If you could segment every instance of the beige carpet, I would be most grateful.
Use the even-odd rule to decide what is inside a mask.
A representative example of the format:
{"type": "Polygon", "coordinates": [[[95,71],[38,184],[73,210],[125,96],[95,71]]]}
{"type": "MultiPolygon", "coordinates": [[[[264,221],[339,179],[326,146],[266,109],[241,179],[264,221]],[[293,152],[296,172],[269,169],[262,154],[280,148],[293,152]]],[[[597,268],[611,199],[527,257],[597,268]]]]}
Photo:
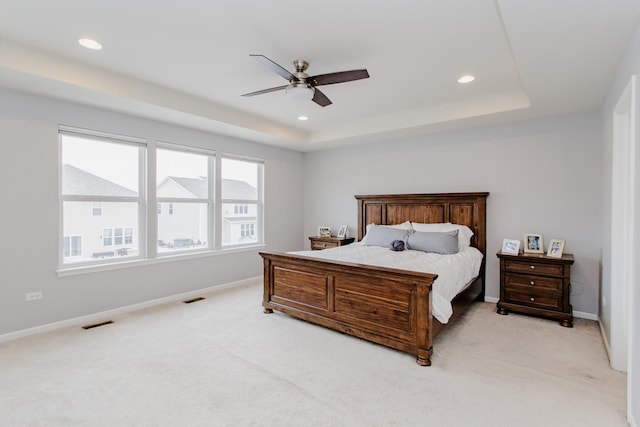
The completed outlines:
{"type": "Polygon", "coordinates": [[[262,314],[260,282],[211,292],[205,300],[190,304],[175,303],[114,318],[115,324],[89,330],[72,328],[0,344],[0,426],[483,426],[625,426],[625,375],[610,370],[597,323],[577,318],[574,329],[561,328],[556,322],[517,315],[497,316],[494,304],[480,303],[436,339],[432,367],[419,367],[412,356],[278,314],[262,314]]]}

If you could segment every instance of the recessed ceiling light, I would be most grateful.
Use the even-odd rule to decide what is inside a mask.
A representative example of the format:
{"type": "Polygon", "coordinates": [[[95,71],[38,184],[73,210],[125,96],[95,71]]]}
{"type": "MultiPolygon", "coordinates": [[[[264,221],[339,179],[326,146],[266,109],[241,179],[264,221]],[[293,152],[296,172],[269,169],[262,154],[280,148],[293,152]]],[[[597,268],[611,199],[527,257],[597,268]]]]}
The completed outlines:
{"type": "Polygon", "coordinates": [[[305,121],[308,120],[308,117],[304,115],[301,115],[296,118],[301,121],[305,121]]]}
{"type": "Polygon", "coordinates": [[[92,39],[86,38],[82,38],[78,40],[79,44],[87,48],[94,50],[100,50],[102,49],[102,45],[98,42],[92,39]]]}
{"type": "Polygon", "coordinates": [[[469,74],[465,74],[458,79],[458,82],[462,84],[467,83],[469,83],[475,80],[475,78],[474,76],[469,74]]]}

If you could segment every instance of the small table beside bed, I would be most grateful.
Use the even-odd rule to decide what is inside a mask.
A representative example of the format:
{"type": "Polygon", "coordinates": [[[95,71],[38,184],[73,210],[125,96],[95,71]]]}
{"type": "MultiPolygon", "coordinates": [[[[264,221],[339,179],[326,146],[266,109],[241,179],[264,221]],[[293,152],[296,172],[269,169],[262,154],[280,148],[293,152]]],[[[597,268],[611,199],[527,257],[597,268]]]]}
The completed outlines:
{"type": "Polygon", "coordinates": [[[475,300],[483,301],[486,247],[486,199],[490,193],[444,193],[440,194],[410,194],[355,196],[358,204],[358,243],[320,251],[285,252],[260,252],[264,262],[264,286],[263,305],[265,313],[280,311],[291,316],[415,355],[419,365],[430,366],[434,339],[443,327],[457,317],[475,300]],[[393,252],[386,244],[395,237],[403,241],[410,250],[393,252]],[[451,235],[457,239],[458,247],[452,248],[451,235]]]}

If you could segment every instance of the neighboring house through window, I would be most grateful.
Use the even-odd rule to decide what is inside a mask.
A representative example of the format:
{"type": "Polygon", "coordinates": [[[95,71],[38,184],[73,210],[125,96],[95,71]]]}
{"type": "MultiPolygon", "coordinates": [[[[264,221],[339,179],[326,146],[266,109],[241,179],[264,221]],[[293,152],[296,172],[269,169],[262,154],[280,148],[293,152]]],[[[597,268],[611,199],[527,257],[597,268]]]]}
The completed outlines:
{"type": "Polygon", "coordinates": [[[205,150],[188,150],[184,147],[167,144],[161,144],[157,150],[157,186],[156,195],[158,202],[164,205],[163,211],[168,215],[158,216],[158,241],[157,250],[158,254],[165,254],[192,250],[213,249],[211,222],[214,202],[209,190],[209,183],[213,168],[215,157],[213,153],[205,150]]]}
{"type": "Polygon", "coordinates": [[[126,251],[117,251],[124,248],[124,227],[118,227],[118,223],[139,224],[139,214],[142,203],[140,184],[143,180],[140,175],[140,166],[144,153],[144,146],[134,142],[101,135],[85,135],[61,130],[60,135],[61,161],[61,189],[63,228],[64,237],[61,264],[93,261],[97,259],[111,258],[118,256],[133,256],[138,254],[136,227],[130,227],[130,245],[126,251]],[[73,239],[67,240],[67,236],[82,236],[81,243],[73,239]],[[76,246],[81,246],[81,251],[76,250],[76,246]]]}
{"type": "Polygon", "coordinates": [[[235,245],[261,241],[261,234],[255,230],[261,230],[263,206],[262,201],[262,185],[263,167],[262,162],[244,158],[236,158],[228,156],[221,159],[221,171],[222,181],[221,185],[222,221],[222,246],[235,245]]]}

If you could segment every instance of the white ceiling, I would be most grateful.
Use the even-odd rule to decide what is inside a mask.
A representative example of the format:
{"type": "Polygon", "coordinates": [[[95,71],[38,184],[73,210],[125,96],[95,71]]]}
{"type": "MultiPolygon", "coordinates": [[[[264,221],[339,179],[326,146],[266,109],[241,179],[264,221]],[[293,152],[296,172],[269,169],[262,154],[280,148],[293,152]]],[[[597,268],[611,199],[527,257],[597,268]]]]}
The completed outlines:
{"type": "Polygon", "coordinates": [[[153,0],[0,0],[0,85],[302,151],[381,140],[393,137],[597,109],[602,103],[640,12],[640,1],[633,0],[333,0],[311,3],[289,0],[182,0],[176,3],[153,0]],[[282,78],[248,56],[261,53],[293,72],[293,59],[306,59],[311,75],[361,68],[367,68],[371,78],[320,88],[334,103],[324,109],[312,102],[289,101],[282,91],[247,98],[241,94],[288,83],[282,78]],[[104,45],[103,51],[90,51],[76,43],[80,37],[92,37],[104,45]],[[472,72],[477,80],[467,85],[458,84],[458,76],[472,72]],[[305,123],[296,119],[301,113],[310,117],[305,123]]]}

